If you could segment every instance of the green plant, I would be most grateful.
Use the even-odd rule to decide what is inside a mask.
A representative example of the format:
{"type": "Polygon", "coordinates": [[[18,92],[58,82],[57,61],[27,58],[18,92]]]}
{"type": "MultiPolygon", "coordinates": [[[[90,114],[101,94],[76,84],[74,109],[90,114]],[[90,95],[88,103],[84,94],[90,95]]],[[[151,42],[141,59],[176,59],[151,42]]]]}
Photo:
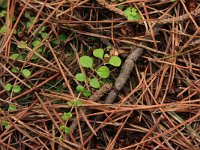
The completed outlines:
{"type": "Polygon", "coordinates": [[[7,83],[4,87],[5,90],[7,91],[11,91],[11,90],[15,93],[19,93],[21,91],[21,87],[18,85],[12,85],[9,83],[7,83]]]}
{"type": "MultiPolygon", "coordinates": [[[[109,56],[109,54],[103,52],[105,51],[101,48],[96,48],[98,49],[94,49],[93,54],[94,58],[91,57],[89,56],[81,56],[79,60],[79,64],[83,67],[86,68],[90,68],[92,72],[95,72],[99,77],[100,78],[105,79],[109,77],[110,75],[110,70],[107,64],[111,65],[115,67],[119,67],[121,64],[121,59],[117,56],[109,56]],[[95,59],[95,58],[102,59],[100,60],[104,63],[102,65],[98,67],[98,69],[93,69],[96,68],[94,62],[93,64],[93,59],[95,59]],[[104,59],[106,59],[104,58],[109,59],[107,63],[104,59]]],[[[91,77],[89,80],[89,82],[90,86],[96,89],[100,88],[100,84],[101,85],[97,77],[91,77]]],[[[79,92],[83,92],[83,94],[85,97],[89,97],[91,93],[89,90],[85,90],[83,86],[78,85],[76,88],[76,91],[79,92]]],[[[81,82],[85,81],[87,77],[86,74],[81,73],[77,73],[75,76],[76,80],[77,80],[81,82]]],[[[113,48],[111,47],[107,47],[107,50],[111,50],[113,48]]]]}
{"type": "Polygon", "coordinates": [[[124,10],[125,16],[126,16],[128,20],[137,20],[141,19],[141,17],[137,11],[137,9],[133,7],[134,8],[129,7],[124,10]]]}
{"type": "Polygon", "coordinates": [[[62,116],[61,117],[63,121],[67,121],[68,118],[72,118],[72,113],[70,112],[64,112],[62,116]]]}
{"type": "Polygon", "coordinates": [[[4,126],[5,129],[8,129],[10,126],[10,122],[6,121],[2,121],[1,125],[4,126]]]}
{"type": "MultiPolygon", "coordinates": [[[[78,99],[76,100],[75,101],[75,103],[77,107],[83,106],[82,105],[82,101],[78,99]]],[[[71,108],[74,104],[74,100],[71,100],[66,103],[68,104],[71,108]]]]}
{"type": "Polygon", "coordinates": [[[10,104],[8,110],[9,111],[15,111],[16,109],[16,105],[14,104],[10,104]]]}
{"type": "Polygon", "coordinates": [[[28,69],[23,69],[21,72],[24,77],[27,78],[27,77],[31,76],[31,71],[28,69]]]}
{"type": "Polygon", "coordinates": [[[70,132],[70,128],[63,125],[62,124],[59,128],[61,132],[62,131],[66,134],[70,132]]]}

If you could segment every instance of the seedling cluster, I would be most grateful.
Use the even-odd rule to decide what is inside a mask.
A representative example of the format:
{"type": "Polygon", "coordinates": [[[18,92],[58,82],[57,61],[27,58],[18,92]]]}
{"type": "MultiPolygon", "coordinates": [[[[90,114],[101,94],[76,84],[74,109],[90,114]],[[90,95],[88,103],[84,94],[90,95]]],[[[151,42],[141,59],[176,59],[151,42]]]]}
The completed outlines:
{"type": "MultiPolygon", "coordinates": [[[[102,48],[98,48],[93,51],[93,57],[87,56],[85,55],[80,57],[79,62],[80,66],[81,66],[86,69],[88,69],[89,72],[93,72],[93,76],[89,77],[84,73],[77,73],[75,76],[76,80],[80,82],[90,81],[89,82],[90,87],[91,87],[95,89],[99,89],[101,86],[101,79],[105,79],[109,78],[110,74],[110,70],[109,66],[119,67],[121,64],[121,59],[117,56],[109,56],[109,54],[105,54],[103,49],[102,48]],[[101,61],[101,65],[99,66],[95,66],[94,60],[99,62],[99,60],[101,61]],[[109,61],[106,61],[107,60],[109,61]]],[[[85,97],[89,97],[91,94],[90,90],[85,89],[80,83],[78,86],[77,84],[76,91],[78,92],[82,92],[85,97]]]]}

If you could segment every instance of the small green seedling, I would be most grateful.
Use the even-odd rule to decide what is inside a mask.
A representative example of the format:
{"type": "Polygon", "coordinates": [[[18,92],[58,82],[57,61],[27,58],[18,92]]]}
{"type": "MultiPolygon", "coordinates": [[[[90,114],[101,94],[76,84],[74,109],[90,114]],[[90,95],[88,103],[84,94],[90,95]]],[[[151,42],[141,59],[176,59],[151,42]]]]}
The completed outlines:
{"type": "Polygon", "coordinates": [[[83,94],[85,97],[89,97],[91,95],[91,91],[85,89],[83,86],[79,85],[76,87],[76,90],[78,93],[83,92],[83,94]]]}
{"type": "Polygon", "coordinates": [[[65,113],[67,112],[64,112],[64,113],[61,117],[63,121],[67,121],[67,119],[72,118],[72,113],[70,112],[65,113]]]}
{"type": "Polygon", "coordinates": [[[137,11],[137,9],[133,7],[134,8],[129,7],[124,10],[125,16],[126,16],[128,20],[137,20],[141,19],[141,17],[137,11]]]}
{"type": "MultiPolygon", "coordinates": [[[[75,101],[76,106],[78,107],[82,106],[82,101],[78,99],[78,100],[75,101]]],[[[66,103],[71,107],[74,105],[74,101],[72,100],[66,103]]]]}
{"type": "Polygon", "coordinates": [[[6,91],[11,91],[11,90],[15,93],[19,93],[21,91],[21,87],[18,85],[12,85],[9,83],[7,83],[4,88],[6,91]]]}
{"type": "Polygon", "coordinates": [[[62,131],[66,134],[68,134],[70,132],[70,128],[68,127],[66,127],[62,125],[59,127],[60,131],[62,131]]]}
{"type": "Polygon", "coordinates": [[[6,121],[2,121],[1,125],[4,126],[5,129],[8,129],[10,126],[10,122],[6,121]]]}
{"type": "Polygon", "coordinates": [[[21,70],[17,67],[13,67],[11,70],[11,72],[15,73],[19,73],[19,70],[21,70]]]}

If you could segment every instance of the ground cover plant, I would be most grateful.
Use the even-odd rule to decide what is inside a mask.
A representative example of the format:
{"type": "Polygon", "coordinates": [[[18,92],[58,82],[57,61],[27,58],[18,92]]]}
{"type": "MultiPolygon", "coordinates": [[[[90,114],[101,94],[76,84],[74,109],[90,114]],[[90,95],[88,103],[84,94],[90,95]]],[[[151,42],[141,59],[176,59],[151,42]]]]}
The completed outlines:
{"type": "Polygon", "coordinates": [[[200,52],[199,48],[200,44],[200,0],[137,0],[133,1],[123,0],[60,0],[50,1],[0,0],[0,149],[4,150],[27,149],[56,149],[60,150],[87,149],[118,149],[122,150],[133,149],[190,149],[195,150],[200,148],[200,52]]]}

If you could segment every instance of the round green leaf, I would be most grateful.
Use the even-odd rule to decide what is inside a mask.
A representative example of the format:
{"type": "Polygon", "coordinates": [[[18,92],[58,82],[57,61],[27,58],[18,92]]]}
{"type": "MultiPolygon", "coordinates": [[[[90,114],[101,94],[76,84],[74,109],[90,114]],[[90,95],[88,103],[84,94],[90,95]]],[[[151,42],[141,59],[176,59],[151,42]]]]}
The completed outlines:
{"type": "Polygon", "coordinates": [[[62,125],[58,128],[62,131],[65,129],[65,126],[62,125]]]}
{"type": "Polygon", "coordinates": [[[13,86],[9,83],[7,83],[4,88],[5,88],[6,91],[11,91],[12,87],[13,86]]]}
{"type": "Polygon", "coordinates": [[[91,91],[87,90],[84,90],[83,92],[83,96],[88,97],[91,95],[91,91]]]}
{"type": "Polygon", "coordinates": [[[104,54],[104,50],[101,48],[97,49],[96,48],[93,52],[93,55],[98,58],[103,59],[104,54]]]}
{"type": "Polygon", "coordinates": [[[36,39],[35,39],[32,44],[34,48],[38,47],[40,45],[40,41],[36,39]]]}
{"type": "Polygon", "coordinates": [[[19,73],[19,68],[17,67],[13,67],[11,70],[11,72],[15,73],[19,73]]]}
{"type": "Polygon", "coordinates": [[[78,81],[82,82],[86,80],[86,75],[83,73],[77,73],[75,76],[75,77],[78,81]]]}
{"type": "Polygon", "coordinates": [[[23,56],[17,53],[15,53],[9,56],[11,57],[8,58],[15,60],[23,60],[23,56]]]}
{"type": "Polygon", "coordinates": [[[9,111],[15,111],[16,109],[16,105],[14,104],[10,104],[8,110],[9,111]]]}
{"type": "Polygon", "coordinates": [[[59,35],[59,38],[61,42],[63,42],[67,40],[67,35],[63,34],[59,35]]]}
{"type": "Polygon", "coordinates": [[[31,76],[31,74],[30,70],[26,69],[23,69],[21,73],[22,73],[22,74],[25,78],[31,76]]]}
{"type": "Polygon", "coordinates": [[[121,59],[117,56],[112,56],[109,61],[108,63],[113,66],[118,67],[121,65],[121,59]]]}
{"type": "Polygon", "coordinates": [[[106,66],[101,66],[97,71],[96,69],[96,73],[102,78],[108,78],[110,74],[110,69],[106,66]]]}
{"type": "Polygon", "coordinates": [[[70,128],[69,127],[65,127],[64,132],[66,134],[70,132],[70,128]]]}
{"type": "Polygon", "coordinates": [[[66,103],[71,107],[73,106],[74,102],[73,101],[70,101],[66,103]]]}
{"type": "Polygon", "coordinates": [[[87,56],[84,56],[80,57],[80,58],[79,62],[81,66],[87,68],[91,68],[93,64],[93,61],[91,57],[87,56]]]}
{"type": "Polygon", "coordinates": [[[21,87],[18,85],[13,85],[13,88],[12,89],[14,93],[19,93],[21,91],[21,87]]]}
{"type": "Polygon", "coordinates": [[[76,106],[78,107],[82,106],[82,101],[80,100],[76,100],[76,106]]]}
{"type": "Polygon", "coordinates": [[[84,87],[80,85],[79,84],[76,88],[76,91],[79,92],[83,92],[84,91],[84,87]]]}
{"type": "Polygon", "coordinates": [[[99,89],[100,88],[100,84],[98,80],[99,79],[93,78],[91,79],[90,80],[90,86],[94,88],[99,89]]]}

